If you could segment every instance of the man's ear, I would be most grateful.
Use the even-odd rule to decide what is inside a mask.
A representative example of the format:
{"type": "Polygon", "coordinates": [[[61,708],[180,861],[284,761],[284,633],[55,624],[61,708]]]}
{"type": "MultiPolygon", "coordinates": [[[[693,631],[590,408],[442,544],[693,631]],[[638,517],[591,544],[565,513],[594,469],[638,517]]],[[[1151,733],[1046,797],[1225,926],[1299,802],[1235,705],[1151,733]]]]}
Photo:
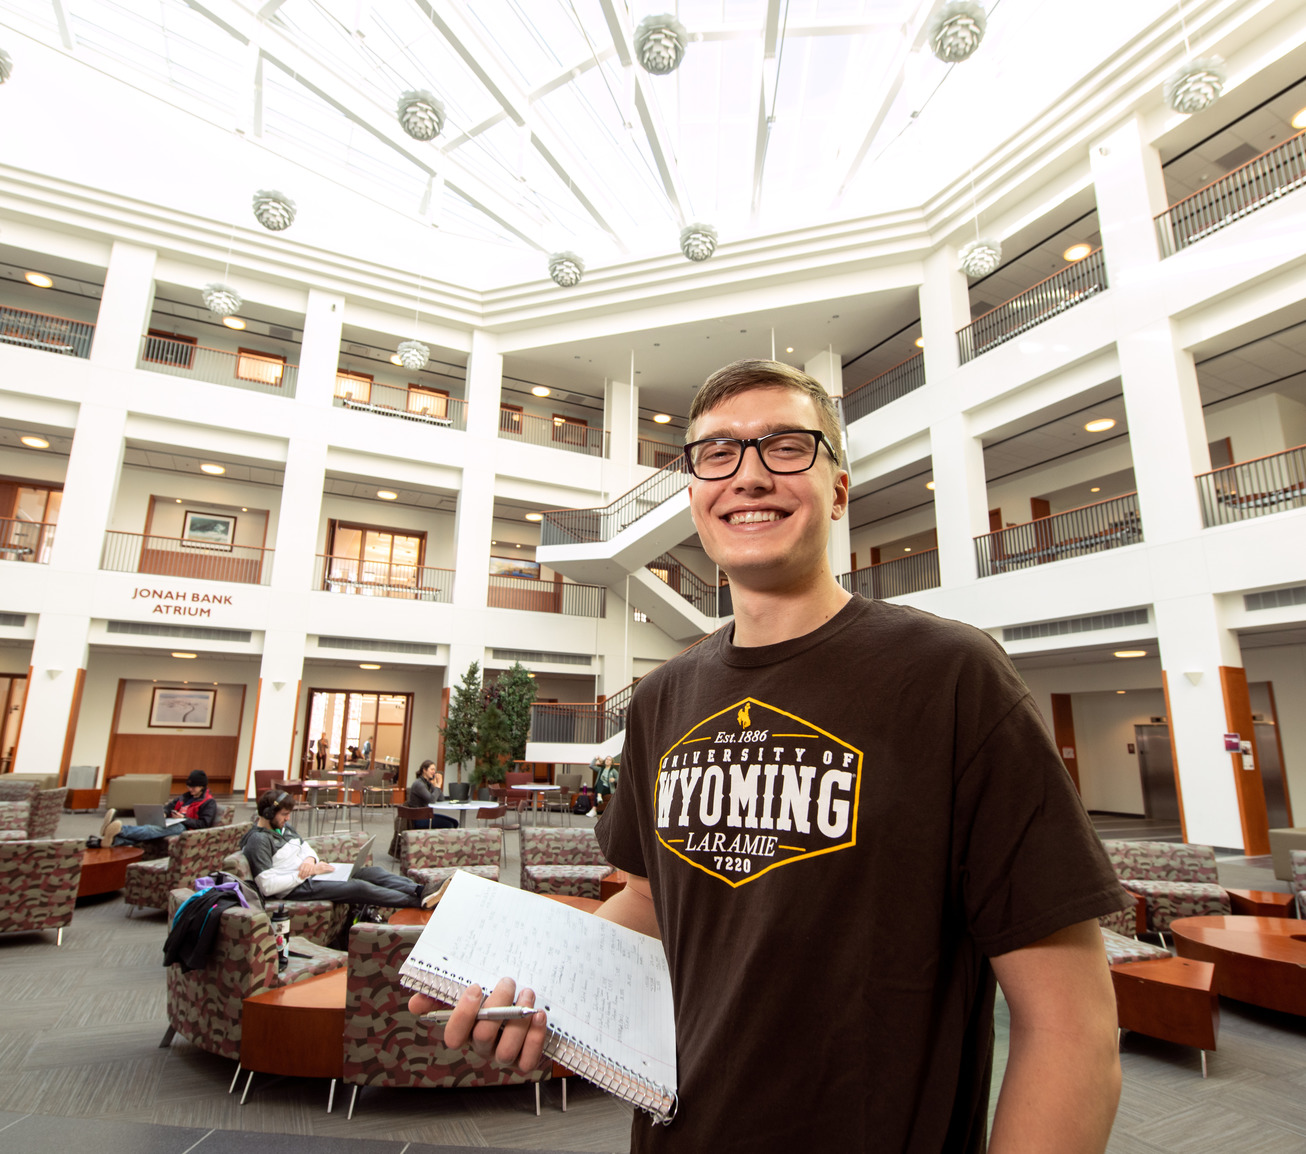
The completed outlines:
{"type": "Polygon", "coordinates": [[[839,470],[836,475],[834,499],[831,517],[836,521],[842,518],[847,513],[849,486],[849,474],[843,470],[839,470]]]}

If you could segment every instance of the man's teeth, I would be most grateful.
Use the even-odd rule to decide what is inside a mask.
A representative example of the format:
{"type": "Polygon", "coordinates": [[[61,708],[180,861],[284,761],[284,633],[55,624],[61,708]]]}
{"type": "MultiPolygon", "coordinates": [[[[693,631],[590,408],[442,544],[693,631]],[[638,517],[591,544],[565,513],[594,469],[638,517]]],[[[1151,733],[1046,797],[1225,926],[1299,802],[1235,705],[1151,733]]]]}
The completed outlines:
{"type": "Polygon", "coordinates": [[[755,510],[735,513],[728,516],[728,524],[734,525],[776,521],[782,519],[785,515],[777,511],[767,510],[755,510]]]}

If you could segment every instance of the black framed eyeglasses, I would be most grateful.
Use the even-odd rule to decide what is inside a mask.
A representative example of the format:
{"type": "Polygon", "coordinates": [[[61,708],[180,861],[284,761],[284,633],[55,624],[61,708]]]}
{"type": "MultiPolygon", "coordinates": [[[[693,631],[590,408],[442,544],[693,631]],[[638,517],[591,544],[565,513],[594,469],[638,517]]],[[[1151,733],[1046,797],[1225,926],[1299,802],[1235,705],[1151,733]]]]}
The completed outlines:
{"type": "Polygon", "coordinates": [[[741,466],[744,453],[749,446],[755,448],[764,467],[773,474],[786,475],[805,472],[814,465],[822,444],[836,463],[839,457],[822,431],[808,429],[778,430],[757,438],[746,439],[730,438],[710,438],[688,443],[684,449],[685,458],[692,475],[701,480],[717,480],[731,478],[741,466]]]}

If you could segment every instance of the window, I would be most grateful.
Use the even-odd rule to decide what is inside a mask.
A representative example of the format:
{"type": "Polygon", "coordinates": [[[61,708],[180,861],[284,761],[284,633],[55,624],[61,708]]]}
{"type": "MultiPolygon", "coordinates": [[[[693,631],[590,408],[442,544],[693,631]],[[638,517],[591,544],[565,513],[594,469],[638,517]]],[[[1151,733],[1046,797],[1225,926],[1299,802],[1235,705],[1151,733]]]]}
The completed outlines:
{"type": "Polygon", "coordinates": [[[198,339],[179,334],[166,332],[150,328],[148,332],[143,360],[147,362],[192,370],[198,339]]]}
{"type": "Polygon", "coordinates": [[[384,527],[331,522],[327,587],[336,591],[385,596],[415,588],[418,584],[419,571],[422,567],[426,535],[422,532],[398,531],[384,527]]]}
{"type": "Polygon", "coordinates": [[[336,377],[335,396],[363,404],[369,404],[373,379],[371,375],[339,370],[336,377]]]}
{"type": "Polygon", "coordinates": [[[408,389],[407,408],[408,413],[420,414],[445,421],[448,417],[448,405],[449,395],[447,391],[430,389],[411,384],[408,389]]]}
{"type": "Polygon", "coordinates": [[[275,387],[280,387],[286,363],[284,356],[243,348],[238,349],[235,377],[239,380],[256,382],[275,387]]]}
{"type": "Polygon", "coordinates": [[[500,432],[512,435],[521,435],[523,428],[523,410],[521,406],[506,404],[501,404],[500,411],[500,432]]]}
{"type": "Polygon", "coordinates": [[[585,420],[569,417],[554,413],[553,418],[553,426],[552,441],[570,445],[583,446],[588,445],[588,426],[585,420]]]}

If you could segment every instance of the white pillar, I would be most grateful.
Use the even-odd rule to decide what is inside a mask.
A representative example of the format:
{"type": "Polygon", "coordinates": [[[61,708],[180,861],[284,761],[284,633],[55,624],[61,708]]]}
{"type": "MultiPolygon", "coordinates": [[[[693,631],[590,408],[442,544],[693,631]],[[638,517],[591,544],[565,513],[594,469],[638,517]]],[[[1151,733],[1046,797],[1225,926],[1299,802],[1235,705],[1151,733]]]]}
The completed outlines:
{"type": "Polygon", "coordinates": [[[344,317],[345,297],[317,289],[309,289],[295,396],[297,403],[329,408],[334,404],[335,382],[340,360],[340,347],[344,317]]]}
{"type": "Polygon", "coordinates": [[[977,581],[974,538],[989,532],[988,509],[982,442],[969,432],[967,416],[956,412],[930,425],[930,434],[934,484],[934,501],[941,585],[945,588],[977,581]]]}
{"type": "Polygon", "coordinates": [[[301,747],[298,710],[303,671],[306,634],[302,631],[270,627],[265,632],[253,736],[245,788],[247,796],[253,796],[254,770],[274,770],[291,778],[300,777],[297,752],[301,747]]]}
{"type": "Polygon", "coordinates": [[[96,365],[121,369],[135,369],[143,337],[148,329],[154,294],[154,273],[156,254],[153,250],[116,240],[112,246],[104,288],[99,307],[95,334],[89,360],[96,365]]]}
{"type": "Polygon", "coordinates": [[[488,563],[493,532],[494,473],[492,465],[478,462],[464,467],[455,516],[455,547],[453,604],[464,609],[481,611],[486,608],[488,592],[488,563]]]}
{"type": "MultiPolygon", "coordinates": [[[[827,349],[803,365],[804,371],[823,386],[832,397],[841,399],[843,395],[843,369],[841,356],[827,349]]],[[[832,574],[837,577],[849,571],[851,566],[850,519],[846,512],[841,519],[831,523],[827,551],[832,574]]],[[[846,463],[847,445],[845,436],[841,449],[846,463]]]]}
{"type": "Polygon", "coordinates": [[[1109,285],[1117,291],[1149,282],[1159,261],[1154,218],[1168,207],[1159,153],[1146,141],[1141,120],[1135,115],[1095,143],[1088,149],[1109,285]]]}
{"type": "Polygon", "coordinates": [[[466,386],[467,398],[467,431],[474,436],[490,440],[497,439],[499,428],[499,411],[502,383],[503,357],[498,351],[496,339],[490,334],[478,329],[473,330],[467,368],[466,386]]]}
{"type": "Polygon", "coordinates": [[[313,586],[316,561],[316,550],[326,469],[327,446],[324,441],[293,436],[289,441],[278,514],[273,572],[271,584],[274,591],[292,599],[287,609],[298,603],[313,586]]]}
{"type": "Polygon", "coordinates": [[[617,492],[634,485],[633,468],[638,462],[639,387],[627,381],[606,380],[604,391],[604,418],[609,440],[609,458],[616,476],[625,479],[612,486],[617,492]]]}
{"type": "MultiPolygon", "coordinates": [[[[122,466],[127,411],[87,402],[81,405],[65,476],[63,498],[51,561],[52,569],[80,573],[93,572],[99,568],[106,530],[111,523],[122,466]]],[[[134,525],[132,529],[140,532],[144,525],[134,525]]]]}
{"type": "Polygon", "coordinates": [[[956,372],[960,364],[956,333],[971,322],[967,278],[957,267],[957,251],[950,246],[944,246],[927,257],[924,263],[924,279],[919,290],[925,373],[927,383],[934,384],[956,372]]]}
{"type": "Polygon", "coordinates": [[[56,774],[61,771],[64,751],[76,721],[72,715],[87,662],[90,620],[87,615],[41,612],[30,659],[31,672],[25,700],[22,725],[14,767],[15,772],[56,774]]]}

